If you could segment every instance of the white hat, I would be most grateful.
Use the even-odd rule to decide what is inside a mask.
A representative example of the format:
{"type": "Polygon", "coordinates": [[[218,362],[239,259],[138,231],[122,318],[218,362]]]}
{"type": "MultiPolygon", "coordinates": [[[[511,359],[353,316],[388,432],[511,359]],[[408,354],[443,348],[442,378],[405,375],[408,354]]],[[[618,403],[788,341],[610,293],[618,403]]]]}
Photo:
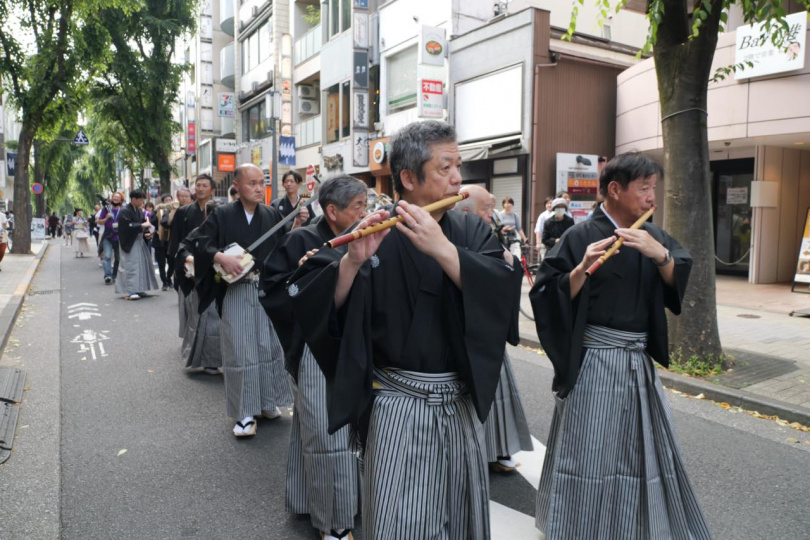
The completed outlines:
{"type": "Polygon", "coordinates": [[[560,197],[553,200],[552,205],[552,210],[556,209],[557,207],[561,205],[568,209],[568,205],[567,201],[563,198],[560,197]]]}

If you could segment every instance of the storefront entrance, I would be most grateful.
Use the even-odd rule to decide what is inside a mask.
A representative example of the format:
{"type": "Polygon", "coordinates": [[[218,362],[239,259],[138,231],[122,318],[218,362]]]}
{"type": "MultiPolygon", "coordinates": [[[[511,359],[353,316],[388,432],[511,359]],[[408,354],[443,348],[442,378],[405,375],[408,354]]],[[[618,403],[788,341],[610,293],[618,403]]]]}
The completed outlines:
{"type": "Polygon", "coordinates": [[[713,206],[715,232],[716,270],[718,274],[731,274],[748,276],[750,256],[751,236],[751,222],[752,216],[750,203],[751,183],[754,176],[754,158],[710,162],[713,179],[713,206]]]}

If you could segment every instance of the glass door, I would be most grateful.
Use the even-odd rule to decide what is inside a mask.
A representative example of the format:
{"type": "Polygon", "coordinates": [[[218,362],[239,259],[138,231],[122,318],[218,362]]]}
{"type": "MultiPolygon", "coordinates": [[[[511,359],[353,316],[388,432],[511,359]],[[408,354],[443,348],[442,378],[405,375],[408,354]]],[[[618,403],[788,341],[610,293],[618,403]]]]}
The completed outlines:
{"type": "Polygon", "coordinates": [[[750,200],[751,184],[753,177],[754,159],[715,161],[711,163],[714,179],[714,196],[713,207],[715,218],[716,269],[718,273],[748,275],[752,229],[750,200]]]}

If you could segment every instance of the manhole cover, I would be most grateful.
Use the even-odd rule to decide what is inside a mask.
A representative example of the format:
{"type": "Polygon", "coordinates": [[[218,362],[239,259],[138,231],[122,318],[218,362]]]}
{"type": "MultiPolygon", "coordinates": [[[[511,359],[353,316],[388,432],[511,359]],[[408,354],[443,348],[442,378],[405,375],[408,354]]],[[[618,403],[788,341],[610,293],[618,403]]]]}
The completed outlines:
{"type": "Polygon", "coordinates": [[[751,319],[757,319],[761,318],[761,316],[752,314],[739,314],[736,316],[740,318],[751,319]]]}

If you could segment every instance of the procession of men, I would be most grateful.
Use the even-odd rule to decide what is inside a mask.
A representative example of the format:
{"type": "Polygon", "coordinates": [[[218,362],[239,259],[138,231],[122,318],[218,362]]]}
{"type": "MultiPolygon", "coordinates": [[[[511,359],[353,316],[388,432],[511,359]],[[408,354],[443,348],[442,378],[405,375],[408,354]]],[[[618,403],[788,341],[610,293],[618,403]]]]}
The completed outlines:
{"type": "MultiPolygon", "coordinates": [[[[523,273],[521,262],[497,239],[490,194],[482,186],[462,186],[461,159],[453,127],[438,121],[407,124],[391,138],[389,157],[397,204],[368,214],[368,188],[363,181],[341,174],[325,179],[312,199],[298,197],[299,175],[284,175],[285,196],[273,205],[264,205],[264,172],[252,163],[237,167],[233,182],[234,201],[221,205],[212,200],[213,179],[203,174],[194,181],[196,200],[173,212],[167,254],[174,262],[173,283],[178,292],[182,366],[224,378],[226,415],[233,420],[232,436],[251,440],[262,423],[292,413],[285,497],[286,512],[307,515],[320,539],[351,538],[359,519],[366,539],[489,539],[489,472],[512,474],[519,466],[513,456],[533,446],[506,346],[518,344],[517,316],[523,273]],[[397,216],[394,226],[379,226],[397,216]]],[[[599,180],[603,201],[591,219],[569,229],[545,256],[530,296],[541,343],[553,365],[555,409],[536,504],[536,527],[548,538],[708,539],[710,534],[682,463],[667,403],[651,359],[667,365],[666,309],[678,315],[691,268],[690,254],[659,226],[638,220],[654,205],[656,184],[664,174],[658,163],[640,155],[627,153],[608,162],[599,180]],[[625,245],[608,259],[606,252],[619,237],[625,245]]],[[[122,256],[125,285],[132,279],[132,258],[140,255],[139,244],[122,256]]]]}

